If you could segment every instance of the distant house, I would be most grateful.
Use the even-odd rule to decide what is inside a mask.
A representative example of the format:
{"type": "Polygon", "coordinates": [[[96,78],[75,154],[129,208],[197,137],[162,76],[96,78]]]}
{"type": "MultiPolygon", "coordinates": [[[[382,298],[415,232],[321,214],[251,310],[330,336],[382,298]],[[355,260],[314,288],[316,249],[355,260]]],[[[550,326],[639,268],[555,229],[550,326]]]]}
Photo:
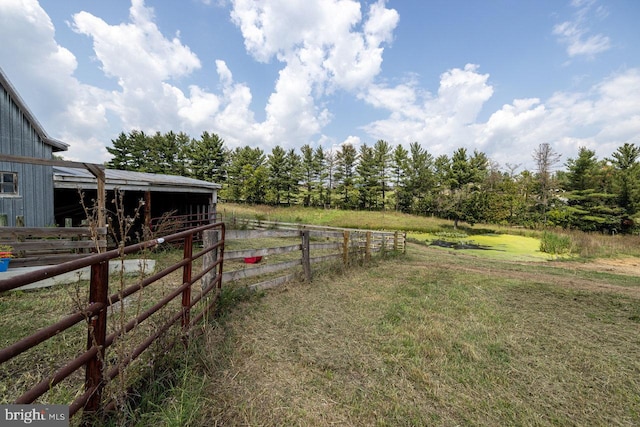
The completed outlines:
{"type": "MultiPolygon", "coordinates": [[[[43,227],[55,224],[54,214],[53,167],[48,165],[28,164],[16,162],[0,161],[0,225],[11,226],[43,227]]],[[[53,153],[67,150],[67,144],[49,137],[11,84],[0,67],[0,154],[51,160],[53,153]]]]}

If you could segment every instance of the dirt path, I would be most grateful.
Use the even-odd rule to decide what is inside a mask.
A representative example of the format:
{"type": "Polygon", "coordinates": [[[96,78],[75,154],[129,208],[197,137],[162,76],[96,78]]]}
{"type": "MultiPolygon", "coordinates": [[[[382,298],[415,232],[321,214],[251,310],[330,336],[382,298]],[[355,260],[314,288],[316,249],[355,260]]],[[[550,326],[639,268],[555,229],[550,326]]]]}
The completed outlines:
{"type": "MultiPolygon", "coordinates": [[[[566,262],[530,263],[525,265],[540,265],[539,271],[525,271],[509,270],[508,275],[514,279],[538,282],[544,282],[570,288],[592,291],[617,293],[640,299],[640,258],[621,258],[619,259],[599,259],[586,262],[566,262]],[[587,278],[576,276],[578,271],[600,272],[634,277],[638,278],[638,286],[634,287],[611,284],[604,280],[596,278],[587,278]],[[574,272],[574,276],[560,275],[549,272],[548,268],[563,269],[569,272],[574,272]]],[[[488,274],[496,274],[500,266],[494,263],[487,263],[486,266],[479,265],[473,266],[457,266],[456,269],[471,273],[488,274]]],[[[410,245],[417,250],[425,250],[425,246],[417,245],[410,245]]],[[[513,265],[524,265],[520,262],[514,262],[513,265]]],[[[465,256],[464,254],[456,253],[457,256],[465,256]]]]}

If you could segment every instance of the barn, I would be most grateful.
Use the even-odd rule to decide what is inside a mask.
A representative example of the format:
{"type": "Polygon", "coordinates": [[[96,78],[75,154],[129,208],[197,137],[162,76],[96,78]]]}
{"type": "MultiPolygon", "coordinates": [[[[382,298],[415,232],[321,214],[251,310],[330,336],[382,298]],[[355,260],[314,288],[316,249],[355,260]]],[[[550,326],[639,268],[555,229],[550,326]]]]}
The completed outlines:
{"type": "Polygon", "coordinates": [[[9,226],[45,227],[55,225],[54,208],[53,165],[37,164],[36,159],[51,160],[54,153],[68,150],[68,145],[48,136],[7,78],[4,72],[0,67],[0,154],[4,155],[0,160],[0,225],[9,226]],[[35,159],[32,163],[21,162],[17,159],[7,160],[14,156],[35,159]]]}
{"type": "MultiPolygon", "coordinates": [[[[116,209],[113,201],[120,192],[123,198],[124,215],[134,216],[137,208],[141,224],[152,225],[169,212],[174,217],[179,217],[192,224],[207,222],[215,216],[219,184],[180,176],[108,169],[104,169],[106,194],[107,212],[113,213],[116,209]]],[[[57,224],[79,226],[87,219],[87,215],[81,203],[81,197],[85,205],[90,208],[97,195],[97,178],[86,169],[54,166],[55,218],[57,224]]]]}
{"type": "Polygon", "coordinates": [[[215,218],[218,184],[186,177],[106,169],[101,165],[55,160],[52,154],[68,150],[68,144],[49,137],[0,68],[0,83],[2,90],[0,107],[0,226],[11,227],[78,227],[88,218],[80,200],[90,207],[94,201],[99,200],[98,188],[103,188],[107,195],[103,198],[107,213],[115,211],[109,204],[119,190],[124,196],[124,210],[126,215],[131,215],[140,205],[139,216],[143,224],[151,225],[154,219],[159,218],[168,213],[201,223],[215,218]]]}

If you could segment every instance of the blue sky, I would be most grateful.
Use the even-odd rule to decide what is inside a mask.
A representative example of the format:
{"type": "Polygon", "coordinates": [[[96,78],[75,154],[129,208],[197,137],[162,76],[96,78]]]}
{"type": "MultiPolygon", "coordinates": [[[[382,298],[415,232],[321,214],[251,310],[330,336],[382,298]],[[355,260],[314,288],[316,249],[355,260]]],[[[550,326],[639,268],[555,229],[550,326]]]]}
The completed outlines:
{"type": "Polygon", "coordinates": [[[419,141],[432,155],[449,154],[459,147],[483,151],[504,170],[507,164],[533,169],[532,153],[542,143],[549,143],[566,159],[576,156],[579,146],[591,148],[602,159],[625,143],[640,143],[640,3],[635,0],[225,0],[1,0],[0,9],[0,65],[50,135],[71,145],[66,159],[101,162],[109,159],[105,148],[122,131],[184,131],[196,138],[205,130],[219,134],[230,148],[248,145],[269,151],[276,145],[294,149],[306,143],[332,150],[345,142],[370,145],[383,138],[394,145],[419,141]]]}

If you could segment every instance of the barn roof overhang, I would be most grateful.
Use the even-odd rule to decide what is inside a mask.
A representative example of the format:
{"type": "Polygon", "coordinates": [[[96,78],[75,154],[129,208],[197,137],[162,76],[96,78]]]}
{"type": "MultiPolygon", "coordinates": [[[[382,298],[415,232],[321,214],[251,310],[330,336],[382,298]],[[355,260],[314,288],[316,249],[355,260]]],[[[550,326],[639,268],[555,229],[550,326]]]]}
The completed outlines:
{"type": "MultiPolygon", "coordinates": [[[[218,184],[180,176],[139,172],[105,169],[105,189],[112,190],[118,188],[124,191],[178,192],[183,193],[211,194],[222,187],[218,184]]],[[[90,172],[84,169],[54,166],[54,189],[97,189],[97,180],[90,172]]]]}

